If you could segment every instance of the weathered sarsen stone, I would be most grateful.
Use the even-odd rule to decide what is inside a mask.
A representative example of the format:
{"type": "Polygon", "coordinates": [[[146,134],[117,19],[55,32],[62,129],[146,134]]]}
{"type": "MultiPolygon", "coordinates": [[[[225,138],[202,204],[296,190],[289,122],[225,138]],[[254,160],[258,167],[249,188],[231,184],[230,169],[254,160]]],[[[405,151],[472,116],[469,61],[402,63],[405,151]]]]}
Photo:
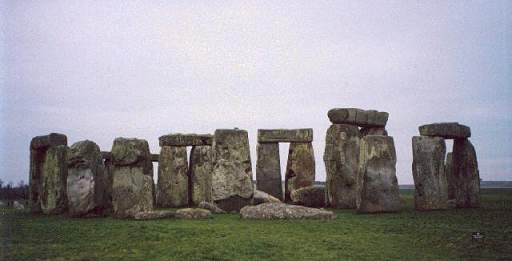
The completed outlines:
{"type": "Polygon", "coordinates": [[[217,205],[224,210],[229,211],[233,210],[238,211],[244,206],[250,204],[253,195],[252,174],[248,135],[247,131],[236,129],[219,129],[215,131],[213,145],[214,164],[212,180],[212,198],[217,205]]]}
{"type": "Polygon", "coordinates": [[[279,143],[258,143],[257,148],[256,176],[257,185],[257,189],[265,192],[277,198],[282,200],[283,198],[281,175],[280,162],[279,147],[279,143]]]}
{"type": "Polygon", "coordinates": [[[294,205],[290,205],[283,203],[266,203],[253,206],[247,206],[241,209],[240,214],[242,219],[335,219],[336,215],[331,211],[320,209],[294,205]]]}
{"type": "Polygon", "coordinates": [[[399,211],[400,205],[399,189],[396,176],[396,153],[393,138],[389,136],[370,135],[362,138],[360,145],[360,164],[358,176],[358,184],[360,191],[357,200],[357,212],[362,213],[389,212],[399,211]]]}
{"type": "Polygon", "coordinates": [[[480,206],[480,182],[478,166],[476,154],[474,147],[468,139],[455,139],[453,146],[452,162],[453,166],[452,173],[455,183],[454,187],[455,203],[457,208],[472,208],[480,206]]]}
{"type": "Polygon", "coordinates": [[[315,164],[314,151],[311,143],[298,143],[292,142],[289,147],[289,151],[287,164],[285,176],[285,201],[291,201],[290,194],[293,190],[313,185],[315,178],[315,164]]]}
{"type": "Polygon", "coordinates": [[[453,161],[452,152],[448,152],[446,157],[445,166],[445,175],[447,179],[448,195],[448,199],[452,200],[453,199],[455,198],[456,185],[456,181],[454,176],[453,173],[453,161]]]}
{"type": "Polygon", "coordinates": [[[68,154],[67,196],[69,212],[71,216],[81,216],[89,213],[96,214],[102,214],[108,206],[109,196],[107,195],[108,177],[105,175],[102,156],[99,146],[95,143],[88,140],[75,142],[70,148],[68,154]]]}
{"type": "Polygon", "coordinates": [[[255,190],[254,193],[253,199],[252,200],[251,205],[255,205],[272,202],[277,203],[282,202],[281,200],[265,192],[259,190],[255,190]]]}
{"type": "Polygon", "coordinates": [[[320,208],[325,207],[326,203],[326,196],[325,198],[326,192],[324,186],[308,186],[310,187],[305,187],[297,189],[291,192],[291,199],[293,204],[306,206],[307,207],[315,207],[320,208]]]}
{"type": "Polygon", "coordinates": [[[387,130],[383,127],[365,127],[361,128],[360,132],[362,136],[373,135],[377,135],[388,136],[388,134],[387,130]]]}
{"type": "Polygon", "coordinates": [[[112,203],[113,207],[113,216],[119,218],[134,217],[135,213],[151,211],[153,209],[154,189],[154,185],[152,177],[153,170],[149,148],[147,141],[140,139],[115,138],[112,149],[113,173],[112,203]]]}
{"type": "Polygon", "coordinates": [[[188,170],[187,151],[186,147],[168,146],[163,146],[161,149],[158,170],[158,179],[156,197],[157,206],[162,207],[180,207],[188,205],[188,170]]]}
{"type": "Polygon", "coordinates": [[[357,177],[359,164],[360,136],[359,130],[356,126],[343,124],[333,124],[328,129],[326,137],[326,145],[324,155],[324,161],[326,169],[326,188],[327,204],[334,208],[342,208],[351,209],[356,208],[356,200],[358,192],[357,181],[357,177]]]}
{"type": "Polygon", "coordinates": [[[266,143],[287,142],[304,142],[304,143],[313,141],[313,129],[258,129],[258,143],[266,143]]]}
{"type": "Polygon", "coordinates": [[[420,135],[425,136],[436,136],[445,138],[450,139],[462,139],[467,138],[471,136],[471,132],[469,127],[460,124],[456,122],[447,122],[445,123],[436,123],[424,125],[420,126],[419,129],[420,135]]]}
{"type": "Polygon", "coordinates": [[[175,133],[173,134],[164,135],[159,138],[159,143],[161,147],[166,146],[193,146],[212,145],[213,139],[212,134],[187,134],[175,133]]]}
{"type": "Polygon", "coordinates": [[[68,147],[64,145],[59,145],[57,146],[51,146],[46,152],[45,158],[42,167],[42,183],[41,206],[42,212],[45,214],[59,214],[65,212],[67,208],[66,182],[67,178],[67,153],[68,147]]]}
{"type": "Polygon", "coordinates": [[[413,157],[412,170],[415,186],[415,192],[414,196],[415,202],[415,208],[418,210],[435,210],[447,208],[448,192],[448,188],[446,176],[444,170],[444,162],[446,150],[445,139],[438,137],[416,136],[412,140],[413,157]]]}
{"type": "Polygon", "coordinates": [[[345,124],[356,125],[362,127],[383,127],[386,125],[389,115],[387,112],[379,112],[375,110],[365,110],[354,108],[336,108],[328,111],[328,116],[331,122],[335,124],[345,124]]]}
{"type": "Polygon", "coordinates": [[[207,219],[212,217],[211,212],[210,210],[201,208],[183,208],[185,209],[180,209],[176,211],[176,218],[181,219],[207,219]]]}
{"type": "Polygon", "coordinates": [[[192,188],[189,191],[189,195],[192,200],[192,205],[197,205],[201,202],[205,201],[208,202],[212,202],[212,171],[213,167],[212,156],[212,146],[193,146],[190,153],[190,174],[191,184],[188,185],[192,188]]]}

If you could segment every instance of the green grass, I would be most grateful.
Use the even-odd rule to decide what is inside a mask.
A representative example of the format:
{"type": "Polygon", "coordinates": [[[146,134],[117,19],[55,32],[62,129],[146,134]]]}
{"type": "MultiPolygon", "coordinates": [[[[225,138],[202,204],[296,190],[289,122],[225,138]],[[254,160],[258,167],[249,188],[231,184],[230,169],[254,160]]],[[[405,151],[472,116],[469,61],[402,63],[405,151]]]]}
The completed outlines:
{"type": "Polygon", "coordinates": [[[512,260],[512,189],[483,189],[482,194],[483,207],[478,209],[457,209],[445,211],[417,212],[413,210],[413,195],[411,190],[401,190],[405,206],[401,213],[365,215],[355,214],[353,210],[337,211],[337,220],[327,221],[301,220],[282,220],[270,221],[242,220],[236,214],[216,215],[211,220],[157,220],[149,221],[117,220],[110,218],[72,219],[59,216],[34,216],[26,212],[3,209],[0,217],[2,238],[0,253],[0,260],[103,260],[107,259],[122,260],[298,260],[306,259],[311,260],[512,260]],[[471,234],[476,231],[483,233],[485,239],[473,240],[471,234]]]}

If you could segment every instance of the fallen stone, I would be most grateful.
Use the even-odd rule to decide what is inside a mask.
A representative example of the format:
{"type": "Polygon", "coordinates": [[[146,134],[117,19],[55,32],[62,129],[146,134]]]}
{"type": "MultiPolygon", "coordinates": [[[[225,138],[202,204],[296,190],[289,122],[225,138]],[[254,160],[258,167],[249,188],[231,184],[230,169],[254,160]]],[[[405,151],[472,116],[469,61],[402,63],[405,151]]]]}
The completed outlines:
{"type": "Polygon", "coordinates": [[[198,208],[206,209],[211,211],[212,213],[217,214],[222,214],[226,213],[225,211],[220,208],[214,203],[210,202],[203,201],[198,204],[198,208]]]}
{"type": "Polygon", "coordinates": [[[211,212],[209,210],[200,208],[183,208],[185,209],[180,209],[176,211],[176,218],[181,219],[205,219],[212,218],[211,212]]]}
{"type": "Polygon", "coordinates": [[[156,204],[160,207],[182,207],[188,205],[188,170],[187,151],[186,147],[169,146],[165,146],[161,148],[158,170],[158,176],[156,196],[156,204]]]}
{"type": "Polygon", "coordinates": [[[305,143],[313,141],[313,129],[258,129],[258,143],[266,143],[287,142],[303,142],[305,143]]]}
{"type": "Polygon", "coordinates": [[[242,206],[250,204],[253,195],[252,174],[252,170],[249,146],[248,134],[246,130],[233,129],[231,130],[225,129],[215,131],[213,145],[213,153],[214,163],[212,179],[212,198],[219,207],[226,211],[230,211],[234,210],[239,211],[242,206]]]}
{"type": "Polygon", "coordinates": [[[415,192],[414,197],[416,210],[438,210],[447,208],[448,192],[448,186],[446,176],[444,170],[444,162],[446,150],[445,139],[438,137],[416,136],[412,140],[413,158],[412,169],[415,186],[415,192]]]}
{"type": "Polygon", "coordinates": [[[149,220],[160,219],[173,218],[176,216],[176,212],[173,210],[155,210],[153,211],[139,212],[134,215],[134,219],[137,220],[149,220]]]}
{"type": "Polygon", "coordinates": [[[212,202],[212,171],[213,167],[212,152],[212,146],[193,146],[190,153],[190,177],[192,182],[191,186],[192,188],[188,195],[191,196],[193,206],[196,205],[203,201],[212,202]]]}
{"type": "Polygon", "coordinates": [[[329,110],[328,116],[331,122],[335,124],[345,124],[356,125],[362,127],[383,127],[386,125],[389,115],[387,112],[379,112],[375,110],[365,110],[354,108],[337,108],[329,110]]]}
{"type": "Polygon", "coordinates": [[[186,134],[177,133],[173,134],[170,134],[159,137],[159,143],[161,147],[168,146],[193,146],[212,145],[213,141],[213,136],[210,134],[186,134]]]}
{"type": "Polygon", "coordinates": [[[471,132],[469,127],[460,124],[456,122],[449,122],[445,123],[436,123],[424,125],[419,127],[420,135],[425,136],[435,136],[442,137],[448,139],[460,139],[467,138],[471,136],[471,132]]]}
{"type": "Polygon", "coordinates": [[[358,176],[358,184],[360,191],[357,200],[357,209],[358,213],[395,212],[400,210],[400,202],[399,189],[396,176],[396,153],[394,145],[393,137],[385,136],[370,135],[362,138],[360,146],[360,166],[358,176]]]}
{"type": "Polygon", "coordinates": [[[264,203],[279,203],[282,201],[277,198],[265,192],[259,190],[255,190],[251,205],[256,205],[264,203]]]}
{"type": "Polygon", "coordinates": [[[326,203],[325,190],[325,186],[310,186],[306,187],[300,188],[291,192],[291,199],[293,204],[300,205],[308,207],[313,207],[320,208],[325,207],[326,203]]]}
{"type": "Polygon", "coordinates": [[[307,187],[313,185],[315,178],[315,164],[314,151],[311,143],[290,143],[289,150],[288,159],[286,168],[285,179],[285,201],[289,202],[291,200],[290,195],[291,191],[304,187],[307,187]]]}
{"type": "Polygon", "coordinates": [[[43,180],[42,184],[41,205],[42,212],[45,214],[61,214],[67,210],[66,182],[68,173],[67,168],[67,153],[68,147],[64,145],[51,146],[46,152],[46,156],[42,166],[42,176],[43,180]]]}
{"type": "Polygon", "coordinates": [[[256,178],[257,189],[265,192],[277,198],[282,199],[283,197],[281,174],[280,162],[279,147],[279,143],[258,143],[257,148],[256,178]]]}
{"type": "Polygon", "coordinates": [[[290,205],[283,203],[265,203],[254,206],[247,206],[241,209],[240,214],[242,219],[335,219],[336,215],[331,211],[295,205],[290,205]]]}
{"type": "Polygon", "coordinates": [[[360,129],[361,136],[373,135],[377,135],[388,136],[388,134],[387,130],[383,127],[365,127],[360,129]]]}
{"type": "Polygon", "coordinates": [[[352,209],[356,208],[356,199],[358,194],[357,179],[358,169],[359,165],[360,135],[358,127],[352,125],[340,124],[334,124],[329,127],[326,136],[326,145],[324,155],[324,161],[326,169],[326,197],[327,203],[331,208],[348,209],[352,209]]]}
{"type": "Polygon", "coordinates": [[[453,146],[452,163],[453,165],[452,174],[455,181],[454,192],[456,204],[456,208],[475,208],[480,206],[480,182],[478,166],[476,154],[474,147],[470,141],[466,139],[455,139],[453,146]]]}

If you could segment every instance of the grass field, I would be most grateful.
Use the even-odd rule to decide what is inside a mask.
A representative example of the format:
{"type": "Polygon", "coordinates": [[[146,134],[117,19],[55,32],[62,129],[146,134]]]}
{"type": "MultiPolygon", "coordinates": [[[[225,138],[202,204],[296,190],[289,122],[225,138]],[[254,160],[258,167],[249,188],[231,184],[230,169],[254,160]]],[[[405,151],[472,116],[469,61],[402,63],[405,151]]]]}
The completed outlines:
{"type": "Polygon", "coordinates": [[[401,190],[405,208],[399,213],[391,214],[363,215],[357,214],[352,211],[337,211],[338,219],[330,221],[294,220],[264,221],[242,220],[235,214],[216,215],[211,220],[156,220],[150,221],[116,220],[109,218],[74,219],[58,216],[33,216],[26,212],[3,209],[0,217],[2,238],[0,256],[1,260],[109,260],[263,260],[446,260],[512,260],[512,189],[483,189],[482,194],[483,207],[476,209],[457,209],[445,211],[417,212],[413,210],[412,190],[401,190]],[[481,232],[485,238],[477,240],[472,238],[472,232],[481,232]]]}

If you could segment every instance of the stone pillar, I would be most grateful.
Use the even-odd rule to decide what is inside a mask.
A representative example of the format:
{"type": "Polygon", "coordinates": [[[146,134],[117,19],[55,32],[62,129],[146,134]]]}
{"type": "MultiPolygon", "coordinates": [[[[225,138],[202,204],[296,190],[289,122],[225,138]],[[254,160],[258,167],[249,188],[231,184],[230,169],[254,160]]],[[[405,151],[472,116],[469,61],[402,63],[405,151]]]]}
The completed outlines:
{"type": "Polygon", "coordinates": [[[87,140],[74,143],[70,148],[68,155],[67,197],[70,216],[82,216],[90,213],[95,214],[103,214],[108,205],[108,201],[107,188],[109,183],[108,178],[105,173],[102,156],[99,146],[95,143],[87,140]]]}
{"type": "Polygon", "coordinates": [[[160,153],[158,172],[158,178],[156,198],[158,207],[182,207],[188,205],[188,164],[186,147],[182,146],[163,146],[160,153]]]}
{"type": "Polygon", "coordinates": [[[200,146],[193,146],[190,153],[190,167],[189,169],[191,182],[189,182],[189,197],[191,197],[191,204],[196,206],[203,201],[212,202],[212,170],[213,166],[212,161],[212,147],[208,145],[204,145],[200,146]]]}
{"type": "Polygon", "coordinates": [[[64,213],[67,209],[66,183],[67,175],[67,162],[66,160],[68,147],[64,145],[51,146],[46,152],[46,156],[42,167],[43,179],[41,201],[41,209],[44,214],[57,214],[64,213]]]}
{"type": "Polygon", "coordinates": [[[281,176],[280,162],[279,147],[279,143],[257,143],[257,157],[256,170],[257,190],[263,191],[279,199],[279,200],[283,200],[283,196],[281,176]]]}
{"type": "Polygon", "coordinates": [[[412,170],[415,186],[415,208],[418,210],[435,210],[447,208],[448,192],[448,188],[446,176],[444,170],[444,162],[446,150],[445,140],[440,137],[416,136],[412,138],[413,159],[412,170]]]}
{"type": "Polygon", "coordinates": [[[115,138],[112,149],[113,171],[112,201],[113,209],[113,216],[117,218],[126,218],[131,217],[140,212],[151,211],[153,208],[154,185],[152,176],[153,174],[153,168],[148,144],[146,140],[137,139],[115,138]]]}
{"type": "Polygon", "coordinates": [[[467,139],[455,139],[453,146],[453,156],[452,163],[453,165],[452,174],[455,181],[455,203],[457,208],[468,208],[479,207],[480,203],[480,182],[478,166],[475,150],[471,142],[467,139]]]}
{"type": "Polygon", "coordinates": [[[291,200],[290,194],[293,190],[298,189],[304,187],[313,186],[315,179],[315,161],[313,148],[310,142],[307,143],[291,142],[289,147],[289,151],[287,164],[285,178],[285,201],[290,202],[291,200]]]}
{"type": "Polygon", "coordinates": [[[342,124],[334,124],[329,127],[326,136],[326,145],[324,155],[324,161],[326,169],[326,191],[327,203],[330,207],[337,208],[351,209],[356,208],[356,200],[358,191],[357,184],[357,178],[359,162],[360,144],[360,134],[357,126],[342,124]]]}
{"type": "Polygon", "coordinates": [[[452,152],[448,152],[447,155],[445,163],[445,174],[447,179],[448,195],[448,199],[450,200],[455,199],[455,193],[456,187],[455,180],[453,175],[452,152]]]}
{"type": "Polygon", "coordinates": [[[358,176],[358,186],[360,190],[357,200],[357,212],[362,213],[391,212],[395,212],[400,210],[400,204],[399,189],[396,176],[396,153],[393,138],[389,136],[368,135],[362,138],[360,145],[360,164],[358,176]]]}
{"type": "Polygon", "coordinates": [[[104,168],[104,174],[106,178],[107,182],[107,184],[105,192],[105,208],[111,210],[112,208],[112,195],[113,175],[113,171],[112,154],[109,152],[104,152],[102,151],[103,164],[104,168]]]}
{"type": "Polygon", "coordinates": [[[244,206],[250,204],[254,192],[254,188],[252,182],[252,170],[249,147],[248,134],[246,130],[232,129],[220,129],[215,131],[213,142],[213,147],[214,163],[212,181],[212,198],[219,207],[226,211],[238,211],[244,206]]]}

